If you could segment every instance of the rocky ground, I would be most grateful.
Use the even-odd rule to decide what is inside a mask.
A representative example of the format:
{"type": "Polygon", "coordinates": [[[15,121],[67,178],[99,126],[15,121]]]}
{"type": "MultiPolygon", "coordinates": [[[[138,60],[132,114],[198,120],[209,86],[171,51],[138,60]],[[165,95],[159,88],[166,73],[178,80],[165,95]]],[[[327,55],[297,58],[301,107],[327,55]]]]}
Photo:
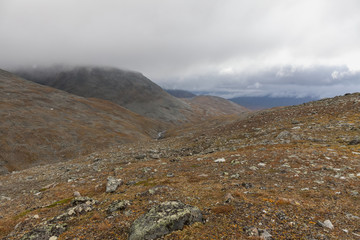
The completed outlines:
{"type": "Polygon", "coordinates": [[[6,239],[150,239],[159,237],[167,239],[360,239],[360,94],[352,94],[291,107],[272,109],[254,113],[241,117],[218,118],[208,122],[167,131],[163,139],[124,145],[62,163],[41,166],[0,176],[0,238],[6,239]]]}

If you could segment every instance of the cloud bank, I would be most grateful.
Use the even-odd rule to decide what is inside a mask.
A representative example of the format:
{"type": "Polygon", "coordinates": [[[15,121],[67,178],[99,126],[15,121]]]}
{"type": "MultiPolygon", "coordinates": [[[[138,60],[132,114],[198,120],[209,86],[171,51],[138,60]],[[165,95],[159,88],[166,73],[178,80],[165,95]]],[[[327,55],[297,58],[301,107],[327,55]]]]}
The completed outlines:
{"type": "Polygon", "coordinates": [[[171,1],[163,0],[108,0],[104,1],[66,0],[1,0],[0,5],[0,68],[11,69],[24,65],[79,64],[106,65],[136,70],[141,72],[160,85],[189,89],[211,88],[212,91],[228,91],[234,94],[245,95],[270,93],[274,95],[330,95],[348,91],[360,91],[359,71],[360,67],[360,13],[360,1],[354,0],[306,0],[302,1],[262,0],[245,1],[233,0],[175,0],[171,1]]]}

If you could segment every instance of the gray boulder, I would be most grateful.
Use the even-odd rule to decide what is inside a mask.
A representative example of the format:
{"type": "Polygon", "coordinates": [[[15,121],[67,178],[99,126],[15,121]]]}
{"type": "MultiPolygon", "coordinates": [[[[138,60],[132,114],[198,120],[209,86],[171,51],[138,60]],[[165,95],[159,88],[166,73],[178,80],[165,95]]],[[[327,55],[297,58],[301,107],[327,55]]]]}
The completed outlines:
{"type": "Polygon", "coordinates": [[[138,240],[142,239],[146,240],[151,239],[155,239],[161,237],[174,231],[183,229],[184,225],[190,225],[196,222],[201,222],[203,219],[201,211],[196,207],[184,204],[179,201],[168,201],[152,207],[149,211],[134,221],[131,227],[129,236],[129,240],[138,240]]]}
{"type": "Polygon", "coordinates": [[[110,176],[107,178],[106,193],[112,193],[116,191],[117,189],[123,182],[121,179],[117,179],[111,176],[110,176]]]}

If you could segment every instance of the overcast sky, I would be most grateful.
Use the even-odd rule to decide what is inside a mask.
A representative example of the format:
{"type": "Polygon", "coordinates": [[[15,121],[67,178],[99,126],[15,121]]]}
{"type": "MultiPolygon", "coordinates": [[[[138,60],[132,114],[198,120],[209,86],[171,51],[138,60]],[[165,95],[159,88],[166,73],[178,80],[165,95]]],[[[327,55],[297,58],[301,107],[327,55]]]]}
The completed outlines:
{"type": "Polygon", "coordinates": [[[4,0],[0,0],[0,68],[7,69],[26,65],[31,66],[62,63],[75,64],[107,65],[139,71],[163,87],[223,93],[223,96],[254,95],[295,96],[304,96],[308,95],[325,97],[360,91],[360,0],[176,0],[4,0]]]}

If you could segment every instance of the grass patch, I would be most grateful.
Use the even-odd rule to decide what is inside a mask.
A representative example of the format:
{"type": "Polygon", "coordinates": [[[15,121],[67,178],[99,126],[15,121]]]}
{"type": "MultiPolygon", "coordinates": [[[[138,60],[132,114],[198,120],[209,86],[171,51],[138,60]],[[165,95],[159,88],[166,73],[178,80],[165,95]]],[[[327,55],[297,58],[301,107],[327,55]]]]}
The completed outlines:
{"type": "Polygon", "coordinates": [[[15,216],[15,219],[17,219],[21,218],[25,216],[29,213],[33,211],[32,209],[27,209],[29,210],[26,210],[22,212],[15,216]]]}
{"type": "Polygon", "coordinates": [[[52,208],[58,205],[60,205],[68,203],[72,200],[72,198],[69,198],[61,200],[55,202],[51,204],[46,206],[46,208],[52,208]]]}
{"type": "Polygon", "coordinates": [[[156,180],[152,178],[149,179],[137,182],[135,185],[136,186],[142,185],[145,186],[153,186],[157,185],[156,183],[152,182],[152,181],[156,180]]]}

